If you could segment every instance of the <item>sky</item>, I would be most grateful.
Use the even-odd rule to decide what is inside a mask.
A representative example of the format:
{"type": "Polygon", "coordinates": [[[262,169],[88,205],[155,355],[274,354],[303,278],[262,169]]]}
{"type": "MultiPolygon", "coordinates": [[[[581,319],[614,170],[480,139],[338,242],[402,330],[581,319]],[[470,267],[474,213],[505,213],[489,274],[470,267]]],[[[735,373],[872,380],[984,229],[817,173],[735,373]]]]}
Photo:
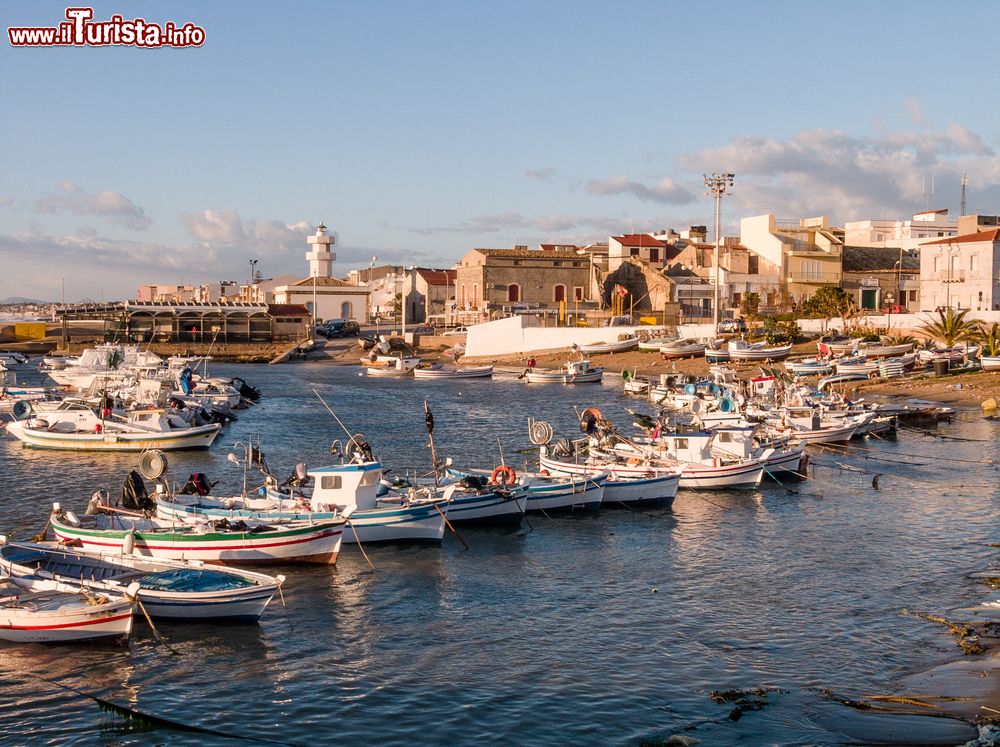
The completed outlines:
{"type": "MultiPolygon", "coordinates": [[[[124,46],[28,48],[0,42],[0,296],[74,301],[134,298],[141,283],[188,284],[249,278],[251,258],[264,276],[307,274],[305,238],[321,220],[338,236],[336,275],[370,263],[448,267],[471,248],[602,241],[612,234],[714,224],[714,200],[705,194],[703,173],[733,172],[736,184],[722,202],[722,231],[736,236],[739,218],[770,212],[783,219],[828,215],[834,224],[869,218],[906,218],[929,206],[959,212],[961,175],[968,172],[968,213],[1000,214],[1000,57],[973,31],[996,21],[993,2],[752,2],[434,1],[142,2],[94,2],[94,17],[196,24],[206,31],[201,47],[146,49],[124,46]]],[[[54,26],[66,20],[64,3],[0,0],[3,27],[54,26]]]]}

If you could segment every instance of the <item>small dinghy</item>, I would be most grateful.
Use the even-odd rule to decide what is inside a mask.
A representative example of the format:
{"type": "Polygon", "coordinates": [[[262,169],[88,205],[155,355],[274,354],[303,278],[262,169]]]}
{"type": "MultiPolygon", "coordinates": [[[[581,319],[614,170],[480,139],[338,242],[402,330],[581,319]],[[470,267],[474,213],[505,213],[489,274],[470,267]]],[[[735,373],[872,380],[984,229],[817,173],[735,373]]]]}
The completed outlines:
{"type": "Polygon", "coordinates": [[[665,343],[660,348],[661,356],[665,359],[676,359],[688,357],[696,357],[704,355],[707,345],[692,338],[684,338],[677,340],[665,343]]]}
{"type": "Polygon", "coordinates": [[[638,347],[639,341],[637,337],[627,337],[624,339],[611,342],[606,342],[602,341],[580,345],[578,350],[586,355],[622,352],[638,347]]]}
{"type": "Polygon", "coordinates": [[[2,578],[0,582],[0,640],[18,643],[58,643],[108,641],[124,644],[128,640],[132,627],[137,584],[130,585],[127,590],[131,597],[117,594],[96,593],[77,586],[60,590],[34,591],[26,590],[9,578],[2,578]]]}

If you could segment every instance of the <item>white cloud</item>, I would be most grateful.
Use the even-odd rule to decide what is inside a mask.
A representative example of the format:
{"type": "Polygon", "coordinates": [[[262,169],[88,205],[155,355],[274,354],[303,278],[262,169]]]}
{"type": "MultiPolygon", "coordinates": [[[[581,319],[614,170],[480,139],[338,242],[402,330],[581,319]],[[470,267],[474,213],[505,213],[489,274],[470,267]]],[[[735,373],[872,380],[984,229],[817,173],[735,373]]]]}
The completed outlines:
{"type": "Polygon", "coordinates": [[[208,247],[238,247],[264,254],[283,251],[293,247],[301,247],[304,253],[306,237],[315,230],[309,222],[301,221],[289,224],[275,220],[243,220],[235,209],[217,210],[207,209],[193,213],[182,214],[180,218],[192,238],[208,247]]]}
{"type": "Polygon", "coordinates": [[[35,206],[40,212],[51,213],[71,212],[76,214],[97,216],[135,230],[145,230],[153,222],[142,207],[138,206],[130,199],[121,193],[108,191],[88,193],[72,182],[64,181],[59,183],[56,190],[43,195],[36,201],[35,206]]]}
{"type": "Polygon", "coordinates": [[[604,196],[628,194],[644,201],[677,205],[685,205],[693,202],[697,199],[692,192],[679,184],[671,177],[664,177],[657,184],[650,186],[631,179],[626,176],[617,176],[604,179],[587,181],[586,190],[591,194],[604,196]]]}
{"type": "Polygon", "coordinates": [[[677,162],[689,171],[724,170],[737,174],[732,200],[744,213],[774,212],[784,217],[826,214],[836,223],[885,215],[902,218],[924,208],[932,177],[935,185],[931,208],[949,207],[955,215],[958,211],[961,173],[969,171],[970,209],[981,204],[980,211],[996,210],[988,206],[1000,196],[1000,159],[981,137],[960,124],[951,124],[942,131],[884,132],[876,136],[855,136],[841,131],[817,129],[801,131],[783,140],[756,136],[740,137],[729,144],[684,155],[677,162]]]}

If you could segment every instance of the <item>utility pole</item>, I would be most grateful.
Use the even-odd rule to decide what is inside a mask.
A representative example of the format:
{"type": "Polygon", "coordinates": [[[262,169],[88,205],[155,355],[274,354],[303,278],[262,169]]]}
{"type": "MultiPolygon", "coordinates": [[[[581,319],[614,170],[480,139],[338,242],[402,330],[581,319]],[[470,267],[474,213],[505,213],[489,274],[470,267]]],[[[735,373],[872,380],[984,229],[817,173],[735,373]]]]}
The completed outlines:
{"type": "Polygon", "coordinates": [[[715,196],[715,220],[716,236],[713,254],[714,294],[713,314],[714,334],[718,335],[719,321],[719,306],[720,302],[719,293],[719,258],[721,238],[721,197],[731,193],[727,190],[733,186],[735,174],[729,173],[714,173],[710,175],[704,174],[704,182],[709,191],[705,194],[715,196]]]}

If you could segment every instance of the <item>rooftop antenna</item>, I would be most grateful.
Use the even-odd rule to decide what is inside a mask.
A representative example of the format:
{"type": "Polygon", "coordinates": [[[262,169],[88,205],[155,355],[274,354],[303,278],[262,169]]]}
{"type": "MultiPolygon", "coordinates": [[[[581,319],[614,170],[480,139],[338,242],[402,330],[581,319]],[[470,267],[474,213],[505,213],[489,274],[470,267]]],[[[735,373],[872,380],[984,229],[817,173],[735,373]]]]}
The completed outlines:
{"type": "Polygon", "coordinates": [[[965,171],[961,180],[961,191],[960,214],[962,216],[966,215],[967,203],[967,171],[965,171]]]}

